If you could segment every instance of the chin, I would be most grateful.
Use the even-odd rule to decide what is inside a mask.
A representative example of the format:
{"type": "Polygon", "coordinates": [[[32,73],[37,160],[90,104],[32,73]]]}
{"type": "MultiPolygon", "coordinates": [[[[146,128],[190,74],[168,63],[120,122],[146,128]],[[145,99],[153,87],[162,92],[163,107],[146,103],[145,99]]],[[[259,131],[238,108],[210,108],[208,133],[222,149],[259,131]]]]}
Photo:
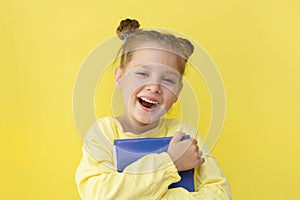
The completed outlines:
{"type": "Polygon", "coordinates": [[[163,111],[161,108],[160,110],[158,106],[153,112],[148,112],[144,110],[139,107],[137,109],[132,112],[131,113],[130,115],[132,120],[137,124],[135,125],[144,126],[150,125],[152,124],[159,121],[161,117],[165,115],[164,109],[163,111]]]}
{"type": "Polygon", "coordinates": [[[151,118],[139,118],[135,120],[138,122],[138,125],[145,126],[152,124],[154,121],[157,121],[151,118]]]}
{"type": "Polygon", "coordinates": [[[136,125],[145,126],[150,125],[158,121],[159,121],[160,117],[156,116],[155,117],[153,116],[147,115],[149,116],[143,116],[135,117],[135,120],[134,121],[138,124],[136,125]]]}

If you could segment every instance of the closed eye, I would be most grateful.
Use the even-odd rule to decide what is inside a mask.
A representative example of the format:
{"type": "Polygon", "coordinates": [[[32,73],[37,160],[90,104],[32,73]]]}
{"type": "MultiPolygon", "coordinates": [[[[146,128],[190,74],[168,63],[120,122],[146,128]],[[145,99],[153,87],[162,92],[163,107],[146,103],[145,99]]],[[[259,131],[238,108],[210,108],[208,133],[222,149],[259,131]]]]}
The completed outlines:
{"type": "Polygon", "coordinates": [[[164,78],[163,80],[169,83],[174,84],[175,84],[175,81],[171,79],[167,78],[164,78]]]}
{"type": "Polygon", "coordinates": [[[148,76],[148,73],[144,72],[136,72],[135,74],[142,76],[148,76]]]}

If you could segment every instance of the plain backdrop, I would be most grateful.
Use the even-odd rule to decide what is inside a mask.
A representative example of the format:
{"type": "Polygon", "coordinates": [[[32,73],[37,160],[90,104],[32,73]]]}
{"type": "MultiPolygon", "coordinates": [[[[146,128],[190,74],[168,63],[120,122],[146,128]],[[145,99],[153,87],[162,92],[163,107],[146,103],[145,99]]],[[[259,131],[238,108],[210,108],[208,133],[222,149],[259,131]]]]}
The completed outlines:
{"type": "Polygon", "coordinates": [[[115,30],[120,20],[128,17],[137,18],[144,27],[161,27],[175,30],[191,37],[204,47],[217,65],[226,88],[227,104],[226,120],[221,137],[213,151],[220,165],[231,184],[234,199],[250,200],[257,199],[299,199],[300,164],[299,160],[300,146],[299,114],[300,110],[300,68],[299,48],[300,44],[300,2],[295,0],[261,0],[243,1],[239,0],[215,1],[192,0],[188,1],[175,0],[171,1],[110,1],[106,0],[70,1],[41,1],[33,0],[21,1],[0,1],[0,162],[0,199],[7,200],[64,199],[79,199],[74,179],[76,169],[81,157],[81,142],[75,128],[72,110],[72,101],[73,89],[77,74],[83,61],[98,44],[115,34],[115,30]]]}

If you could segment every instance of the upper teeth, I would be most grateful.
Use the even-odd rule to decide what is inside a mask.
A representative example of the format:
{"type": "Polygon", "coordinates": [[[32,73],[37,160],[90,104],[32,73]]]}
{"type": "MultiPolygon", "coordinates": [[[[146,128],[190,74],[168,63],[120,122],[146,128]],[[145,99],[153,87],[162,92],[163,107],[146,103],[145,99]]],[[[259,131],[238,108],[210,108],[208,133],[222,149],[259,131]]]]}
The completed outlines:
{"type": "Polygon", "coordinates": [[[153,101],[145,97],[141,97],[142,100],[148,102],[148,103],[157,104],[158,102],[153,101]]]}

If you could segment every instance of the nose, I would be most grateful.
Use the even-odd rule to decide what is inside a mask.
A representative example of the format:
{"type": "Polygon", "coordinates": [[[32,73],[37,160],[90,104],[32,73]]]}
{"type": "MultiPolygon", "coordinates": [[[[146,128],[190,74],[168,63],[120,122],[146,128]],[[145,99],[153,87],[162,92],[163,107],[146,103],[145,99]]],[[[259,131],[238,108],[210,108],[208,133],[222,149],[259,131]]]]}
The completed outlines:
{"type": "Polygon", "coordinates": [[[147,90],[152,92],[153,93],[161,93],[161,85],[158,83],[148,83],[146,86],[146,88],[147,90]]]}

